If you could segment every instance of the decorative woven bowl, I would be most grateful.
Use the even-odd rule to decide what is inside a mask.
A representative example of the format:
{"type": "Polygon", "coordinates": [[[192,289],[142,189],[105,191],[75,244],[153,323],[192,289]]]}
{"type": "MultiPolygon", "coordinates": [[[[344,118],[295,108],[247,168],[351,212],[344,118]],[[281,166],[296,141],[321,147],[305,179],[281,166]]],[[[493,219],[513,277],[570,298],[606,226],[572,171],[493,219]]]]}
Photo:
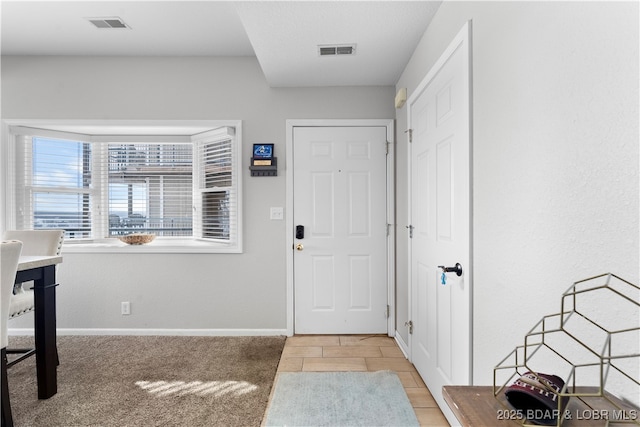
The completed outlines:
{"type": "Polygon", "coordinates": [[[122,236],[118,236],[118,239],[127,244],[132,245],[140,245],[148,243],[155,239],[155,234],[137,233],[133,233],[131,234],[122,236]]]}

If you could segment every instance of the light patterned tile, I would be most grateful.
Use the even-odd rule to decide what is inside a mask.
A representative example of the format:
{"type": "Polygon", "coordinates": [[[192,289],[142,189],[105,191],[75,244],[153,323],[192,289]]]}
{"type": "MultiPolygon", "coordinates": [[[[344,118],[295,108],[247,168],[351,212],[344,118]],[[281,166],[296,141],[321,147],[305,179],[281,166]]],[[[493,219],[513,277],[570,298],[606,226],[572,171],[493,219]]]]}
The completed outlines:
{"type": "Polygon", "coordinates": [[[437,408],[437,404],[427,389],[419,388],[407,388],[405,390],[409,399],[411,403],[414,408],[435,407],[437,408]]]}
{"type": "Polygon", "coordinates": [[[399,347],[395,346],[394,347],[390,346],[379,346],[381,353],[382,351],[382,356],[386,358],[392,358],[394,357],[405,358],[405,356],[402,352],[399,347]]]}
{"type": "Polygon", "coordinates": [[[283,350],[282,357],[323,357],[323,347],[319,346],[286,346],[283,350]]]}
{"type": "Polygon", "coordinates": [[[302,370],[305,371],[321,372],[342,371],[367,371],[367,367],[364,358],[304,358],[302,370]]]}
{"type": "Polygon", "coordinates": [[[288,337],[285,343],[285,346],[335,346],[340,345],[340,336],[330,336],[302,335],[298,336],[288,337]]]}
{"type": "Polygon", "coordinates": [[[428,427],[448,427],[448,424],[415,368],[406,358],[393,339],[383,335],[365,335],[331,336],[307,335],[287,338],[284,351],[277,372],[316,371],[364,371],[391,370],[397,373],[403,385],[421,426],[428,427]]]}
{"type": "Polygon", "coordinates": [[[411,372],[396,372],[404,388],[417,388],[420,386],[419,385],[416,381],[411,372]]]}
{"type": "Polygon", "coordinates": [[[277,371],[280,372],[298,372],[302,370],[303,362],[304,358],[281,358],[277,371]]]}
{"type": "Polygon", "coordinates": [[[414,370],[411,374],[414,378],[419,387],[426,388],[426,384],[424,382],[422,378],[417,371],[414,370]]]}
{"type": "Polygon", "coordinates": [[[323,346],[323,352],[322,356],[327,358],[340,357],[382,357],[381,347],[374,346],[376,347],[366,346],[323,346]]]}
{"type": "Polygon", "coordinates": [[[410,362],[403,358],[367,358],[366,361],[368,370],[371,371],[389,370],[399,372],[410,372],[416,370],[410,362]]]}
{"type": "Polygon", "coordinates": [[[421,427],[449,427],[450,425],[440,410],[436,407],[437,408],[414,408],[415,413],[421,427]]]}
{"type": "Polygon", "coordinates": [[[348,336],[340,336],[340,345],[347,346],[355,345],[374,346],[396,346],[396,343],[394,339],[387,336],[381,335],[350,335],[348,336]]]}

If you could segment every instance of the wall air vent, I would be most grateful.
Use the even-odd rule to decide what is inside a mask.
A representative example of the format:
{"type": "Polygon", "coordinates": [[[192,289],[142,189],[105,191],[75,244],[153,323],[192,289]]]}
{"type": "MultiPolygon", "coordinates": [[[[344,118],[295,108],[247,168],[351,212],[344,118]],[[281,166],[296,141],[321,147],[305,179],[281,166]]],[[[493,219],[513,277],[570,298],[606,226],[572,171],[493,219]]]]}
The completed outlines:
{"type": "Polygon", "coordinates": [[[121,18],[117,17],[98,17],[94,18],[86,18],[89,22],[93,24],[96,28],[103,29],[130,29],[130,27],[126,24],[124,22],[121,18]]]}
{"type": "Polygon", "coordinates": [[[356,51],[356,44],[349,44],[347,45],[318,45],[318,51],[320,56],[331,56],[350,55],[354,55],[356,51]]]}

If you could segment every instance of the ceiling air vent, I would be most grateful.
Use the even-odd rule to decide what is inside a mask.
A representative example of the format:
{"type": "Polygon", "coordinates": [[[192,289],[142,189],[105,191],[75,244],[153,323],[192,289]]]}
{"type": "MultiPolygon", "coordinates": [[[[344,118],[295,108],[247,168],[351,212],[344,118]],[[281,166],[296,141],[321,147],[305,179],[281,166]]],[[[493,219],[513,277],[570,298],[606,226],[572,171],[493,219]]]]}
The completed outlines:
{"type": "Polygon", "coordinates": [[[121,18],[117,17],[108,17],[104,18],[85,18],[96,27],[100,29],[129,29],[130,27],[126,24],[124,22],[121,18]]]}
{"type": "Polygon", "coordinates": [[[356,44],[352,44],[348,45],[318,45],[319,56],[328,56],[349,55],[354,55],[356,50],[356,44]]]}

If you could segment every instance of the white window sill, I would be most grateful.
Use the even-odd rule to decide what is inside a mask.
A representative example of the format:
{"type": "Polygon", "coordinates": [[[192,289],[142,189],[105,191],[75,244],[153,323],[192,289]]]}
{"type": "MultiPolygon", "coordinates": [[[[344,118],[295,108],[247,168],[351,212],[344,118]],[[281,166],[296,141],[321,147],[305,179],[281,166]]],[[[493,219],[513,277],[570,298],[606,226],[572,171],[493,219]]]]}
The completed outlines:
{"type": "Polygon", "coordinates": [[[122,242],[115,238],[108,239],[100,239],[84,241],[65,241],[62,250],[62,254],[69,253],[124,253],[128,254],[145,253],[242,253],[242,248],[221,243],[192,239],[167,239],[158,238],[149,243],[141,245],[129,245],[122,242]]]}

